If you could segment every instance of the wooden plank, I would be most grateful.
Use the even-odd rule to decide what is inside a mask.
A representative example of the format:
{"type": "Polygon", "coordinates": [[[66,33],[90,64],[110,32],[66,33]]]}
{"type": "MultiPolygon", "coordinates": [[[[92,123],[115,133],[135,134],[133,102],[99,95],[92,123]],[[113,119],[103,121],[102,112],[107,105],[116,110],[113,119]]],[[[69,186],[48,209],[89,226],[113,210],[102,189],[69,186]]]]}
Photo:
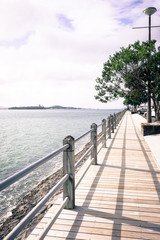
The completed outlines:
{"type": "MultiPolygon", "coordinates": [[[[91,165],[78,187],[76,193],[75,209],[69,210],[64,209],[53,225],[44,240],[63,239],[92,239],[101,240],[105,239],[124,240],[145,239],[156,240],[160,240],[160,171],[157,167],[151,152],[148,146],[134,125],[131,115],[127,113],[117,130],[110,140],[109,148],[103,148],[98,155],[98,165],[91,165]]],[[[38,236],[54,213],[55,210],[62,200],[61,195],[47,213],[28,238],[28,240],[34,239],[38,239],[38,236]]],[[[76,176],[76,181],[81,176],[83,169],[87,168],[87,162],[80,170],[76,176]]]]}

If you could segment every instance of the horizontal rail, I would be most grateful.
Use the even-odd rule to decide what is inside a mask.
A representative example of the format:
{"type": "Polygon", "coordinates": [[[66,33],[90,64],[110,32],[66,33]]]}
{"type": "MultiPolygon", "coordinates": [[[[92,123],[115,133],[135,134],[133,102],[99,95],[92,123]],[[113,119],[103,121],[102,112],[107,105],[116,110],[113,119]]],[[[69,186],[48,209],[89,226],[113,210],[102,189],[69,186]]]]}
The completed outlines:
{"type": "Polygon", "coordinates": [[[79,165],[84,159],[91,151],[93,147],[93,144],[85,153],[84,155],[83,153],[83,155],[75,165],[75,168],[76,170],[79,165]]]}
{"type": "Polygon", "coordinates": [[[104,136],[104,134],[103,134],[98,138],[97,143],[98,146],[104,136]]]}
{"type": "Polygon", "coordinates": [[[57,218],[61,212],[67,204],[69,200],[69,199],[67,196],[63,201],[62,203],[56,211],[54,215],[47,224],[47,225],[39,237],[38,240],[43,240],[46,235],[57,218]]]}
{"type": "Polygon", "coordinates": [[[92,129],[88,131],[80,136],[76,139],[75,138],[75,142],[77,142],[87,135],[92,131],[92,129]]]}
{"type": "Polygon", "coordinates": [[[102,127],[102,123],[98,125],[97,126],[98,129],[101,125],[102,127]]]}
{"type": "Polygon", "coordinates": [[[89,164],[88,164],[86,169],[84,171],[81,176],[78,180],[78,181],[75,186],[75,190],[77,188],[84,176],[88,170],[92,163],[93,159],[92,158],[90,162],[89,160],[89,164]]]}
{"type": "Polygon", "coordinates": [[[106,133],[109,129],[109,128],[107,125],[106,129],[106,133]]]}
{"type": "Polygon", "coordinates": [[[4,239],[5,240],[13,240],[22,230],[29,222],[40,210],[53,195],[66,181],[69,177],[69,174],[67,174],[54,186],[42,200],[29,212],[22,220],[4,239]]]}
{"type": "Polygon", "coordinates": [[[103,147],[103,145],[98,149],[97,154],[99,154],[99,153],[103,147]]]}
{"type": "Polygon", "coordinates": [[[51,159],[52,158],[56,156],[64,150],[68,148],[69,146],[69,144],[67,144],[58,149],[53,152],[45,157],[35,162],[27,167],[23,169],[22,170],[1,182],[0,183],[0,191],[4,189],[12,184],[26,175],[41,165],[45,163],[51,159]]]}

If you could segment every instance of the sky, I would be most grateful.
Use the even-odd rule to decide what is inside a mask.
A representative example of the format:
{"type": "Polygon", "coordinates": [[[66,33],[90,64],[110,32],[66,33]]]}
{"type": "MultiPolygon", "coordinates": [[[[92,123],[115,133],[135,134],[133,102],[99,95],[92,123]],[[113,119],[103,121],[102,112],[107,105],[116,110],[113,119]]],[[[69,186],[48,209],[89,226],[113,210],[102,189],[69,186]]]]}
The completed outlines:
{"type": "MultiPolygon", "coordinates": [[[[152,17],[152,25],[160,25],[160,4],[159,0],[84,0],[0,0],[0,107],[25,106],[36,106],[40,104],[46,107],[57,105],[87,108],[97,108],[102,109],[119,108],[123,108],[123,98],[117,101],[106,103],[102,103],[93,98],[96,94],[95,87],[97,77],[101,77],[104,62],[107,61],[109,56],[120,50],[120,47],[126,47],[137,40],[144,41],[148,40],[148,29],[143,29],[133,30],[132,27],[148,26],[148,16],[143,13],[144,9],[150,7],[156,7],[157,11],[152,17]]],[[[152,39],[156,39],[160,46],[160,28],[152,28],[152,39]]]]}

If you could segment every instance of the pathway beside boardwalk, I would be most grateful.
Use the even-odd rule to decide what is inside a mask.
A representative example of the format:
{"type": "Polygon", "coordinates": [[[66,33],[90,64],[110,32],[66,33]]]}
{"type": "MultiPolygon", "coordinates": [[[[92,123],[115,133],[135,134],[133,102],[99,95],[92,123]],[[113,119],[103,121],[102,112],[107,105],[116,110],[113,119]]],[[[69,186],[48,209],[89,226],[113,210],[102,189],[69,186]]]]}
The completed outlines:
{"type": "MultiPolygon", "coordinates": [[[[141,239],[160,240],[160,171],[157,166],[151,151],[136,126],[130,113],[127,111],[124,117],[117,129],[110,142],[107,141],[107,148],[103,148],[98,155],[98,165],[91,165],[80,183],[78,181],[78,186],[76,190],[76,206],[74,210],[63,210],[53,225],[44,240],[78,239],[109,240],[128,240],[141,239]]],[[[38,239],[38,237],[54,212],[58,204],[61,200],[61,195],[56,203],[48,212],[42,220],[33,231],[28,240],[38,239]]],[[[76,176],[77,181],[86,167],[87,169],[87,161],[76,176]]]]}
{"type": "MultiPolygon", "coordinates": [[[[144,136],[145,141],[146,141],[149,146],[151,151],[152,151],[153,156],[154,156],[158,166],[159,166],[159,170],[160,168],[160,134],[154,134],[152,135],[144,136]]],[[[143,123],[147,122],[145,118],[138,114],[134,114],[133,116],[132,114],[132,118],[137,128],[141,131],[141,123],[143,123]]]]}

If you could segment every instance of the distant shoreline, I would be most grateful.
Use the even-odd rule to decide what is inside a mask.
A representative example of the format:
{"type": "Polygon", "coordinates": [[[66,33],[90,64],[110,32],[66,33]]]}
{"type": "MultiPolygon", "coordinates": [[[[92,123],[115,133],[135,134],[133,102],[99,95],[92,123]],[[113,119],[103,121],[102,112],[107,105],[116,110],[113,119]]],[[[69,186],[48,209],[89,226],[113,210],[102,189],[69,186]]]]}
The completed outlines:
{"type": "Polygon", "coordinates": [[[49,107],[45,107],[40,105],[38,106],[27,106],[15,107],[11,107],[7,109],[10,110],[40,110],[55,109],[81,109],[83,108],[70,107],[66,107],[57,105],[49,107]]]}

